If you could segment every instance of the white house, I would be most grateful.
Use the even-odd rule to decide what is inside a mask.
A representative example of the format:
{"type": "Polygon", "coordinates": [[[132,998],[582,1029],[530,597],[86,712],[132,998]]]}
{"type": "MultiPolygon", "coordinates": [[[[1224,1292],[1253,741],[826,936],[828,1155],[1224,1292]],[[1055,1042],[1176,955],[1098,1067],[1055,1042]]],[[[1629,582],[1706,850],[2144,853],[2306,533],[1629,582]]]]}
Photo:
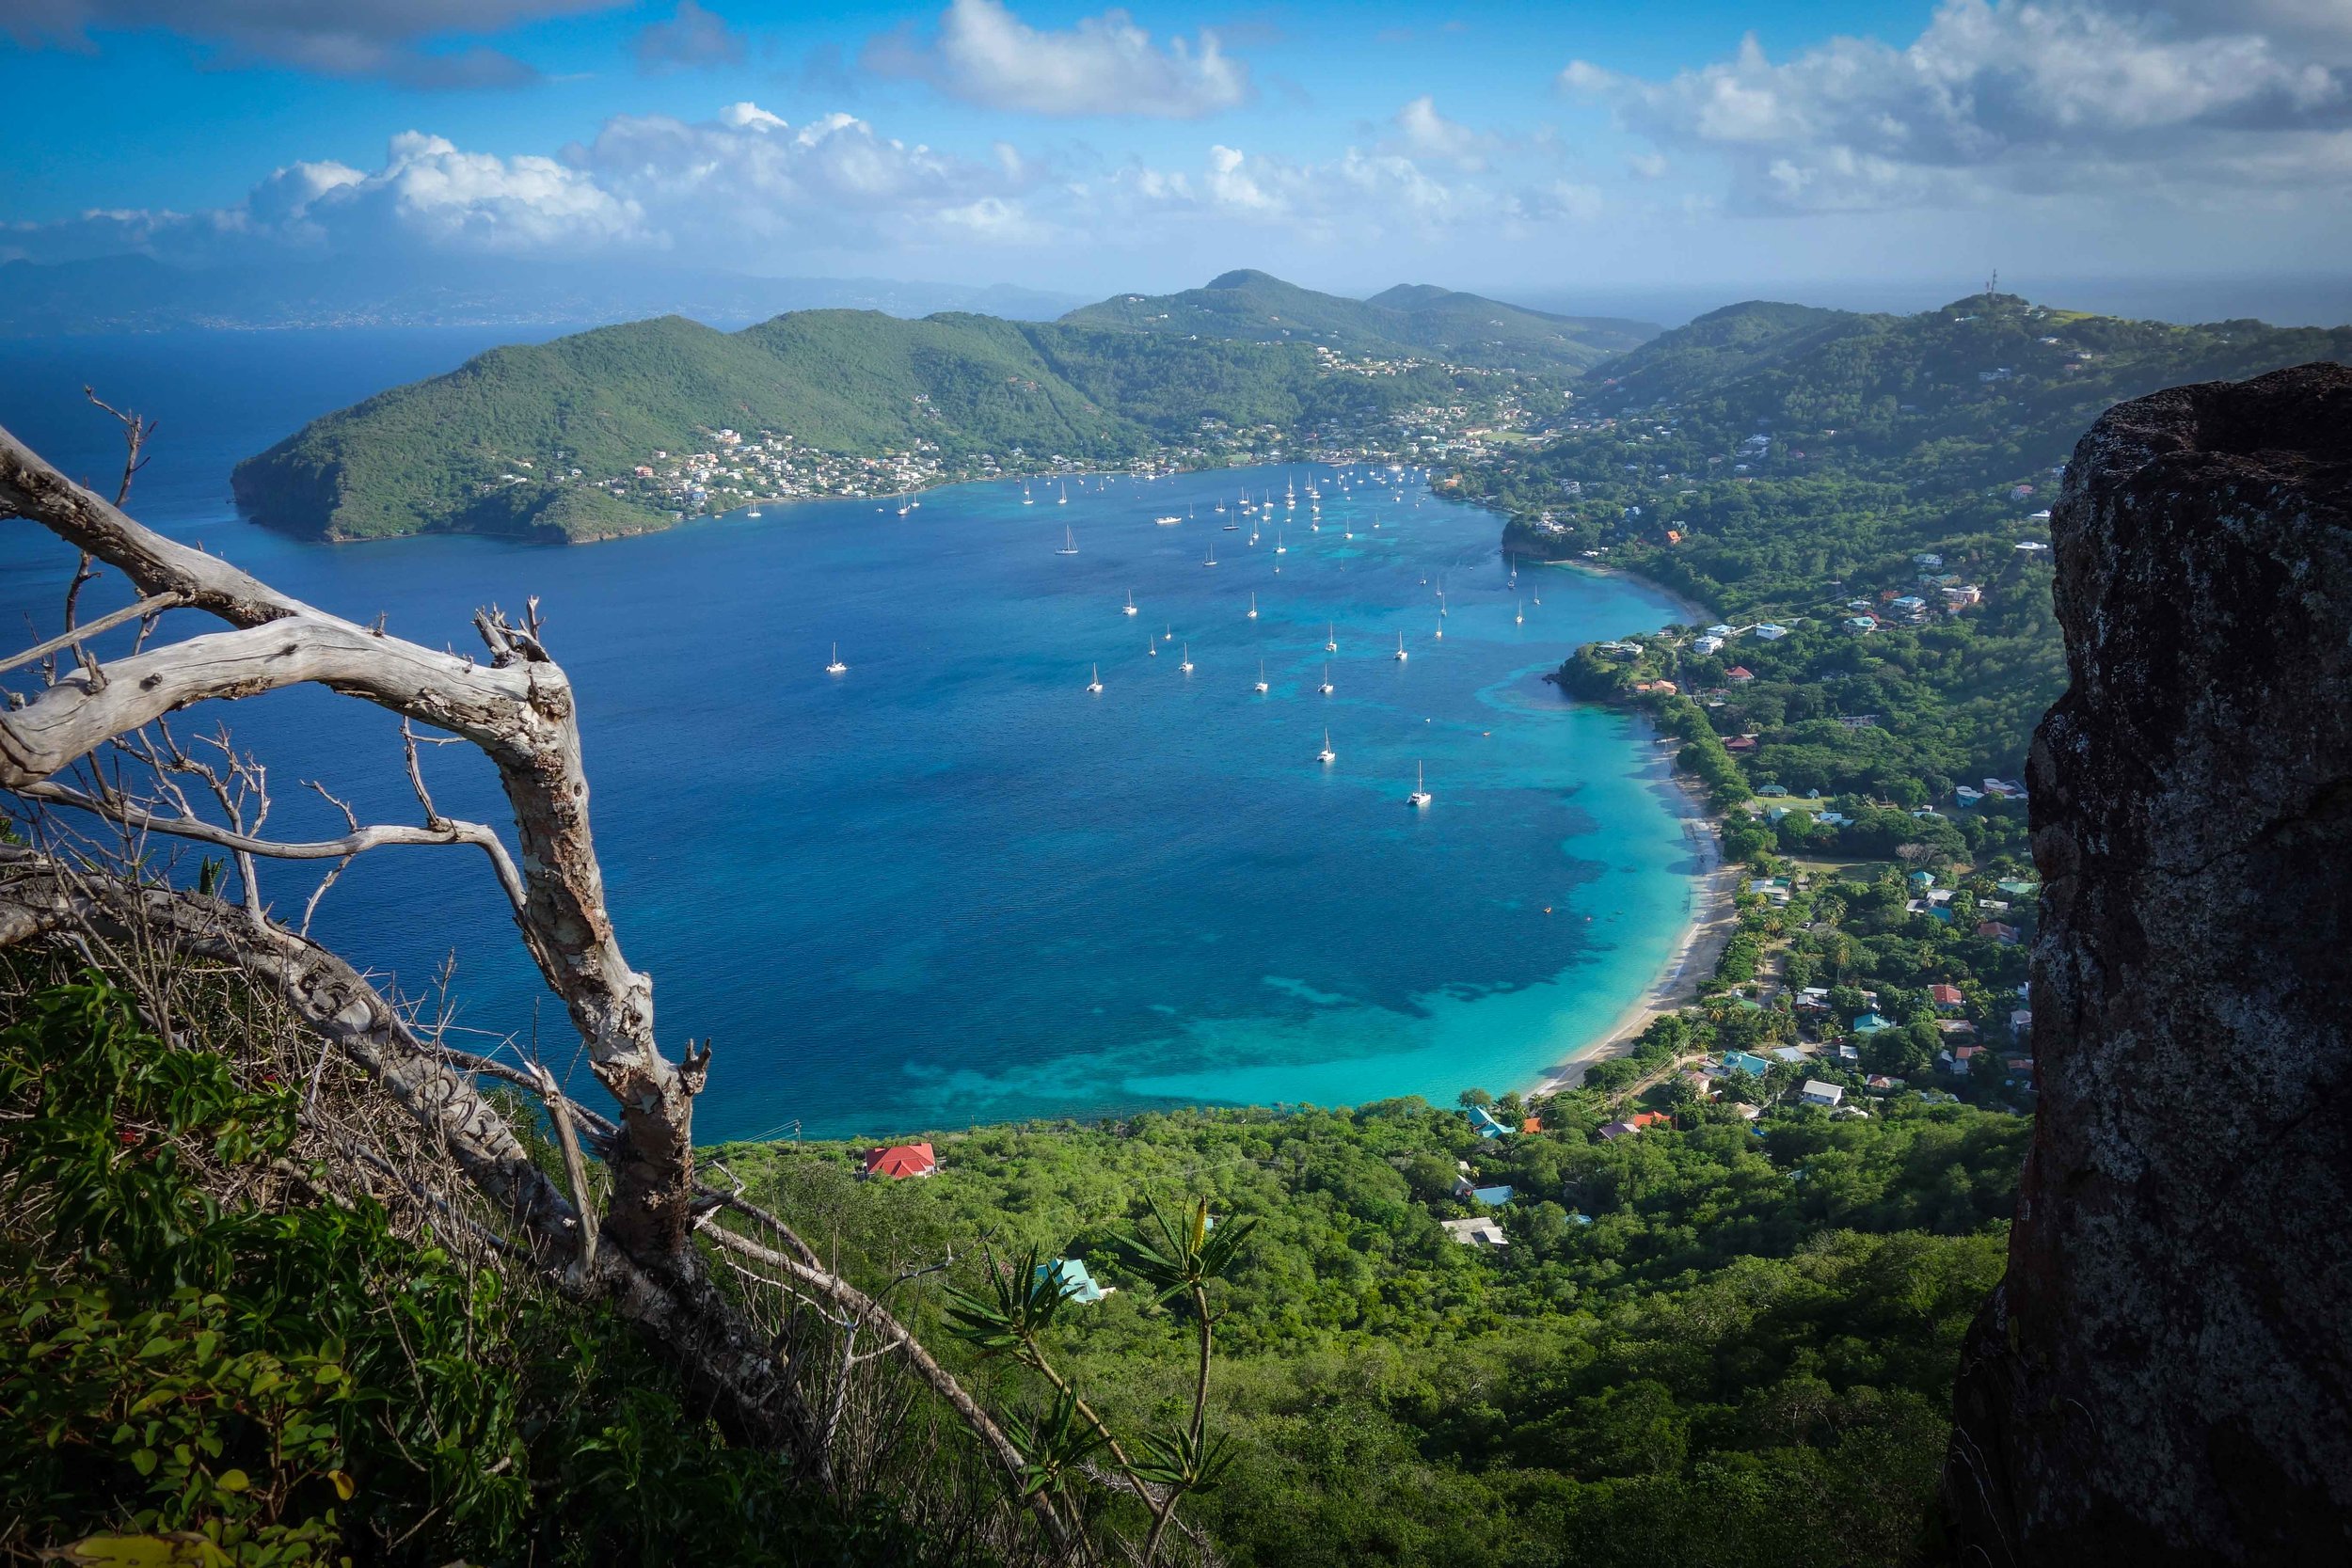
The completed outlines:
{"type": "Polygon", "coordinates": [[[1841,1102],[1844,1090],[1840,1087],[1819,1080],[1808,1079],[1802,1086],[1800,1098],[1804,1103],[1825,1106],[1836,1106],[1841,1102]]]}
{"type": "Polygon", "coordinates": [[[1490,1218],[1480,1217],[1439,1222],[1443,1229],[1458,1244],[1500,1249],[1508,1245],[1507,1239],[1499,1225],[1490,1218]]]}

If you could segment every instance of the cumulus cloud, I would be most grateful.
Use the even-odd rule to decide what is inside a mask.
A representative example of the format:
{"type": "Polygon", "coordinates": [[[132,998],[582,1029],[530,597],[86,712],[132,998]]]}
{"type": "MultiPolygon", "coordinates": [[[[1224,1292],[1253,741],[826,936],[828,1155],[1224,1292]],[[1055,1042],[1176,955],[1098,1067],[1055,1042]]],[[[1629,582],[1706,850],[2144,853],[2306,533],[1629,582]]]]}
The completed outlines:
{"type": "Polygon", "coordinates": [[[786,240],[829,244],[923,244],[954,236],[1001,238],[1032,233],[1020,201],[1034,177],[1018,154],[978,162],[881,135],[865,119],[836,111],[797,126],[753,103],[731,104],[713,122],[691,123],[661,116],[620,116],[608,120],[592,143],[567,150],[566,161],[580,173],[645,214],[650,225],[683,243],[692,235],[731,251],[743,243],[786,240]]]}
{"type": "Polygon", "coordinates": [[[834,112],[797,124],[754,103],[740,102],[702,123],[658,116],[614,116],[593,137],[552,157],[470,152],[441,137],[412,131],[391,138],[382,168],[368,172],[333,162],[297,163],[271,173],[236,206],[193,213],[144,210],[92,211],[58,223],[0,225],[0,256],[51,262],[135,250],[187,265],[404,251],[577,258],[599,253],[666,252],[714,264],[760,265],[776,248],[895,249],[1040,243],[1057,230],[1031,204],[1047,173],[1009,145],[977,161],[882,135],[858,117],[834,112]]]}
{"type": "Polygon", "coordinates": [[[99,46],[93,36],[120,31],[165,30],[199,45],[221,67],[281,66],[335,77],[383,79],[423,89],[511,86],[537,79],[536,70],[508,54],[468,40],[492,35],[524,24],[609,8],[625,0],[339,0],[332,7],[291,4],[284,0],[0,0],[0,34],[22,48],[59,47],[89,52],[99,46]]]}
{"type": "Polygon", "coordinates": [[[649,24],[636,37],[632,47],[641,70],[653,73],[738,64],[746,56],[744,40],[720,17],[691,0],[680,0],[675,12],[669,20],[649,24]]]}
{"type": "Polygon", "coordinates": [[[910,27],[871,40],[863,54],[866,66],[882,74],[923,80],[950,96],[991,108],[1053,116],[1131,116],[1193,119],[1247,103],[1254,93],[1247,66],[1224,54],[1217,36],[1204,28],[1193,41],[1172,36],[1163,48],[1123,10],[1112,9],[1059,31],[1032,27],[997,0],[953,0],[928,36],[910,27]]]}
{"type": "Polygon", "coordinates": [[[606,189],[588,174],[551,158],[467,152],[444,138],[411,131],[390,138],[382,168],[368,173],[336,162],[299,162],[278,169],[255,185],[239,205],[193,213],[147,210],[94,210],[58,223],[12,225],[0,232],[0,253],[48,262],[133,250],[188,264],[341,254],[414,251],[520,256],[657,242],[637,204],[606,189]]]}
{"type": "Polygon", "coordinates": [[[1351,148],[1334,159],[1301,160],[1216,144],[1198,170],[1168,170],[1138,166],[1118,170],[1104,193],[1117,223],[1165,226],[1190,221],[1238,222],[1279,229],[1317,245],[1347,240],[1372,244],[1385,237],[1427,237],[1476,219],[1512,216],[1510,200],[1473,183],[1450,182],[1399,152],[1351,148]]]}
{"type": "Polygon", "coordinates": [[[1447,160],[1468,170],[1484,169],[1490,140],[1463,124],[1446,118],[1436,109],[1433,95],[1424,94],[1406,103],[1392,119],[1401,150],[1411,156],[1447,160]]]}
{"type": "Polygon", "coordinates": [[[1661,80],[1635,79],[1576,60],[1558,78],[1564,91],[1598,98],[1659,149],[1712,151],[1730,163],[1735,201],[1771,211],[1859,210],[1979,199],[2003,192],[2043,193],[2132,185],[2137,194],[2242,189],[2249,180],[2289,188],[2341,185],[2352,124],[2352,8],[2328,0],[2188,0],[2131,8],[2085,0],[1943,0],[1925,31],[1907,48],[1844,37],[1776,63],[1751,36],[1732,58],[1661,80]],[[2258,12],[2293,25],[2296,44],[2249,25],[2258,12]]]}

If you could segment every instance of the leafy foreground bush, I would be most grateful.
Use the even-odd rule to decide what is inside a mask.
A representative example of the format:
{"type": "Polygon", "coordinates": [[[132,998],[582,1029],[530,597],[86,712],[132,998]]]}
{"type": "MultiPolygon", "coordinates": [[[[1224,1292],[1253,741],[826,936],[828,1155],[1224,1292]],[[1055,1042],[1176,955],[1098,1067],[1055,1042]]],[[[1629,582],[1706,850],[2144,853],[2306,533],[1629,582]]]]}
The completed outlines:
{"type": "Polygon", "coordinates": [[[0,1556],[29,1561],[78,1542],[73,1560],[119,1564],[501,1563],[765,1563],[900,1561],[928,1556],[907,1528],[869,1510],[847,1519],[788,1488],[770,1457],[728,1450],[616,1322],[519,1291],[428,1231],[403,1236],[383,1204],[328,1190],[324,1173],[294,1159],[302,1088],[247,1074],[219,1052],[166,1049],[103,983],[42,990],[0,1035],[0,1556]]]}

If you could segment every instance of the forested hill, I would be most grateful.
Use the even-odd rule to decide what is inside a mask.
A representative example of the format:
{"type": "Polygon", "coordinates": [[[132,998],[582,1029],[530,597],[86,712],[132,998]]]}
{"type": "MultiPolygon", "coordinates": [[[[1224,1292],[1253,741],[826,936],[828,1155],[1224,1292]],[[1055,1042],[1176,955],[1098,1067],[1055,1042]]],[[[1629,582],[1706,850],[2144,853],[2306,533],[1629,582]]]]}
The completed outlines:
{"type": "Polygon", "coordinates": [[[1063,316],[1064,323],[1124,327],[1162,336],[1218,338],[1256,342],[1310,342],[1349,356],[1437,357],[1454,364],[1574,372],[1657,336],[1652,324],[1613,318],[1561,316],[1429,285],[1399,285],[1363,301],[1317,293],[1252,269],[1224,273],[1202,288],[1162,296],[1121,294],[1063,316]]]}
{"type": "MultiPolygon", "coordinates": [[[[1339,357],[1324,343],[1247,341],[1233,334],[1158,332],[1082,318],[1045,325],[953,313],[909,321],[867,310],[793,312],[730,335],[673,316],[488,352],[447,375],[394,389],[322,419],[236,469],[238,503],[266,527],[340,540],[442,530],[571,540],[636,532],[755,498],[888,493],[954,479],[1158,457],[1194,463],[1250,461],[1292,441],[1379,438],[1404,409],[1437,418],[1505,402],[1522,413],[1565,405],[1553,327],[1478,367],[1339,357]],[[1518,359],[1526,371],[1496,372],[1497,357],[1518,359]]],[[[1394,318],[1442,321],[1472,297],[1434,292],[1394,318]]]]}
{"type": "Polygon", "coordinates": [[[2287,330],[2247,320],[2188,326],[2093,316],[1988,293],[1913,316],[1866,315],[1754,302],[1713,312],[1593,369],[1573,412],[1538,449],[1465,469],[1459,484],[1510,513],[1509,547],[1640,572],[1709,605],[1724,624],[1582,649],[1561,673],[1571,691],[1643,704],[1685,737],[1720,804],[1757,791],[1780,849],[1863,855],[1895,847],[1873,807],[1936,814],[1909,819],[1907,842],[1978,859],[2022,846],[2022,808],[1963,798],[1989,777],[2014,778],[2034,723],[2063,686],[2062,648],[2052,610],[2046,515],[2075,441],[2105,408],[2168,385],[2240,378],[2307,360],[2352,358],[2352,327],[2287,330]]]}

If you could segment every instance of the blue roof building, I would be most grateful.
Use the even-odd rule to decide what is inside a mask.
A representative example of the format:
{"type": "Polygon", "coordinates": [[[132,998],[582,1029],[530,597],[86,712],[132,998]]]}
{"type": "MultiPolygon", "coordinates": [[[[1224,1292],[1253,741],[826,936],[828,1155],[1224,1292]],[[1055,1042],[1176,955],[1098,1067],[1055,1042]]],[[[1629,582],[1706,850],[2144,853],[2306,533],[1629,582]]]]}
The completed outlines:
{"type": "Polygon", "coordinates": [[[1510,1185],[1504,1184],[1473,1188],[1469,1196],[1477,1202],[1488,1207],[1502,1207],[1510,1203],[1515,1195],[1515,1189],[1510,1185]]]}
{"type": "Polygon", "coordinates": [[[1874,1012],[1867,1012],[1854,1021],[1852,1027],[1856,1034],[1870,1034],[1895,1027],[1892,1022],[1874,1012]]]}
{"type": "Polygon", "coordinates": [[[1499,1136],[1507,1130],[1485,1107],[1473,1105],[1467,1110],[1471,1129],[1481,1136],[1489,1137],[1499,1136]]]}
{"type": "Polygon", "coordinates": [[[1058,1280],[1064,1301],[1086,1304],[1099,1303],[1110,1291],[1094,1281],[1082,1259],[1060,1259],[1037,1266],[1037,1278],[1058,1280]]]}
{"type": "Polygon", "coordinates": [[[1724,1053],[1724,1065],[1726,1069],[1734,1069],[1745,1072],[1752,1076],[1763,1077],[1772,1064],[1759,1056],[1738,1051],[1724,1053]]]}

